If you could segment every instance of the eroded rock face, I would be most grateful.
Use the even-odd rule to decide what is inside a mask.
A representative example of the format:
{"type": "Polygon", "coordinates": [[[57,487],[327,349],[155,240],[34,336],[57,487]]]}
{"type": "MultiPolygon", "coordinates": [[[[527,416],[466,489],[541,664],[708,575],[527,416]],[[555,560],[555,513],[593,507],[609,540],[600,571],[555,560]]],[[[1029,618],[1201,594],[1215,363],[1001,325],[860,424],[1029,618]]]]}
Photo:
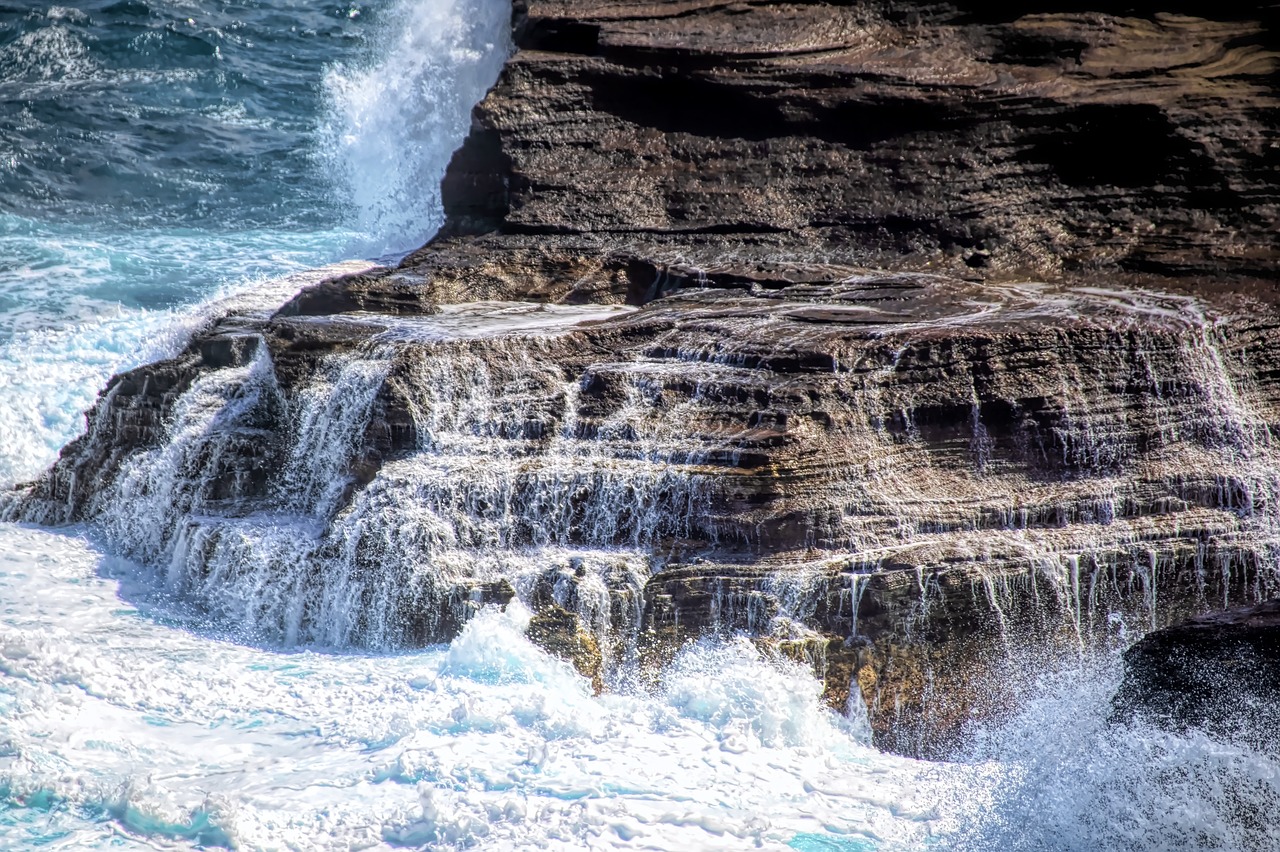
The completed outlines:
{"type": "MultiPolygon", "coordinates": [[[[916,754],[942,754],[975,715],[1002,707],[999,666],[1010,641],[1078,649],[1220,605],[1272,594],[1277,582],[1277,376],[1256,357],[1280,346],[1275,308],[1247,287],[1205,301],[1170,292],[973,283],[929,276],[825,268],[809,282],[798,267],[789,286],[683,289],[631,312],[550,314],[562,327],[473,334],[469,311],[520,307],[451,306],[419,318],[279,311],[234,347],[218,324],[176,360],[117,379],[93,413],[91,429],[24,501],[27,516],[93,520],[142,561],[183,566],[173,589],[217,611],[225,599],[253,599],[247,623],[266,640],[398,646],[448,638],[478,607],[519,597],[536,611],[537,641],[570,659],[598,684],[613,683],[635,664],[658,666],[685,641],[746,631],[767,651],[807,661],[824,677],[833,707],[863,701],[881,744],[916,754]],[[291,590],[277,599],[252,596],[272,585],[291,590]]],[[[525,322],[568,308],[521,308],[525,322]]]]}
{"type": "Polygon", "coordinates": [[[269,313],[231,315],[212,325],[178,358],[116,377],[90,415],[89,430],[10,511],[42,521],[90,520],[137,559],[167,567],[166,586],[265,641],[392,646],[444,640],[481,606],[520,599],[535,610],[533,637],[605,687],[659,665],[687,640],[747,631],[763,650],[811,663],[836,709],[864,703],[879,744],[916,755],[944,754],[972,719],[1001,706],[1000,666],[1010,642],[1079,650],[1222,606],[1270,597],[1280,581],[1280,300],[1276,278],[1276,47],[1266,12],[1227,3],[1114,13],[1041,5],[1007,17],[964,4],[602,3],[515,2],[516,50],[445,177],[446,230],[398,266],[321,282],[269,313]]]}
{"type": "Polygon", "coordinates": [[[563,254],[637,254],[714,269],[737,258],[756,262],[784,253],[792,259],[938,268],[970,275],[1053,275],[1098,269],[1150,272],[1275,274],[1276,168],[1280,166],[1275,79],[1280,58],[1276,12],[1245,3],[1117,4],[1038,3],[996,13],[988,4],[726,2],[691,0],[639,4],[565,0],[515,3],[516,54],[475,114],[477,128],[456,156],[444,185],[450,232],[540,236],[542,250],[563,244],[563,254]]]}

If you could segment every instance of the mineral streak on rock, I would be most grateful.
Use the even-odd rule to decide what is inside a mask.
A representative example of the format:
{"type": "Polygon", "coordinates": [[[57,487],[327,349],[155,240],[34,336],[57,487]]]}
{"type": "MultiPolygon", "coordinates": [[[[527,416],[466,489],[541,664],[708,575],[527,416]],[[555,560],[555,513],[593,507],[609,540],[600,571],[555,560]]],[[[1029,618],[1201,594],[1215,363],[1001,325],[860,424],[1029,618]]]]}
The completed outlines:
{"type": "Polygon", "coordinates": [[[1273,596],[1280,576],[1280,324],[1276,241],[1278,156],[1274,12],[1226,2],[1106,11],[1040,4],[1007,16],[970,4],[516,1],[514,53],[445,176],[446,229],[399,265],[310,287],[271,314],[232,315],[210,326],[177,358],[116,377],[89,415],[89,430],[10,511],[27,519],[93,521],[135,558],[165,567],[168,587],[271,641],[394,646],[447,639],[477,607],[518,597],[535,610],[532,635],[605,688],[660,663],[689,639],[748,631],[764,650],[813,664],[835,708],[863,702],[879,745],[926,756],[943,753],[970,721],[1005,702],[998,673],[1010,642],[1080,650],[1216,608],[1273,596]]]}

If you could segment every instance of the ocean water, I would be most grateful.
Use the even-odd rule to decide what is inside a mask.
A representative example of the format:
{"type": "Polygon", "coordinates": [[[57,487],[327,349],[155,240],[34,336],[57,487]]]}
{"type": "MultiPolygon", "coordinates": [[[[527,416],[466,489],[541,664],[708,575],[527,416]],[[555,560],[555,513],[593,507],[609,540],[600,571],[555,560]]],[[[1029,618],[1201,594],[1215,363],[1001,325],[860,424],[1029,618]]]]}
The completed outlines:
{"type": "MultiPolygon", "coordinates": [[[[858,722],[822,707],[817,683],[806,671],[763,659],[743,640],[689,646],[652,690],[594,696],[587,681],[525,640],[526,611],[484,611],[450,644],[398,655],[238,642],[234,624],[210,624],[157,593],[156,573],[114,554],[91,530],[0,526],[0,849],[689,849],[910,850],[1278,849],[1280,772],[1275,759],[1231,742],[1107,724],[1108,698],[1119,677],[1116,659],[1039,661],[1024,711],[985,731],[958,761],[932,764],[876,752],[858,722]]],[[[328,263],[393,257],[420,244],[440,225],[438,178],[507,52],[507,0],[378,0],[374,2],[95,0],[63,6],[0,0],[0,486],[34,478],[83,427],[82,414],[110,373],[171,353],[227,299],[280,298],[328,263]]],[[[495,308],[476,313],[505,326],[526,320],[495,308]]],[[[487,320],[467,317],[469,335],[487,320]]]]}
{"type": "Polygon", "coordinates": [[[806,673],[768,666],[742,645],[692,648],[673,666],[659,695],[592,697],[589,683],[524,640],[520,608],[482,613],[448,647],[384,657],[308,652],[278,653],[241,646],[185,629],[181,614],[128,605],[119,596],[137,570],[75,539],[32,529],[0,531],[0,593],[7,604],[0,625],[0,726],[0,847],[228,846],[256,849],[337,849],[428,846],[502,848],[782,848],[843,849],[910,848],[927,837],[936,812],[920,794],[927,765],[879,754],[859,744],[843,720],[819,708],[816,682],[806,673]]]}
{"type": "Polygon", "coordinates": [[[173,352],[211,301],[252,291],[271,279],[346,258],[393,256],[420,245],[440,225],[439,177],[468,126],[469,110],[493,81],[508,49],[506,5],[488,0],[403,0],[368,3],[261,0],[194,2],[187,0],[95,0],[65,5],[23,2],[0,4],[0,363],[0,483],[34,477],[83,426],[81,415],[110,373],[173,352]]]}

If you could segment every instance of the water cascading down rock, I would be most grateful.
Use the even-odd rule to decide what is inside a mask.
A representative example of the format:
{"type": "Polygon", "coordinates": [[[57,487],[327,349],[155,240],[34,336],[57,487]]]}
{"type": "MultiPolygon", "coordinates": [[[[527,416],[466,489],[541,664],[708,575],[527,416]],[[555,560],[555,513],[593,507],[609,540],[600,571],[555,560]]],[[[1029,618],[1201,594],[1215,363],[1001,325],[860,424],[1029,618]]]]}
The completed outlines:
{"type": "Polygon", "coordinates": [[[273,313],[231,313],[199,333],[181,356],[115,377],[56,466],[9,502],[9,515],[51,523],[88,521],[126,554],[154,568],[156,584],[255,642],[393,648],[444,640],[481,606],[521,599],[536,612],[530,636],[569,658],[602,689],[642,684],[683,641],[746,632],[764,651],[813,665],[834,708],[867,714],[879,745],[926,756],[945,752],[970,722],[1011,701],[1009,668],[1028,654],[1114,645],[1188,614],[1271,596],[1280,580],[1280,332],[1274,247],[1256,223],[1274,220],[1275,103],[1265,81],[1279,63],[1264,24],[1245,15],[1193,29],[1186,18],[1034,13],[1006,21],[956,6],[762,4],[666,3],[636,9],[568,0],[513,4],[516,50],[443,181],[448,222],[440,237],[398,265],[308,287],[273,313]],[[1128,157],[1125,127],[1178,149],[1134,175],[1081,165],[1064,140],[1116,130],[1117,157],[1128,157]],[[1234,118],[1186,112],[1200,98],[1234,118]]]}

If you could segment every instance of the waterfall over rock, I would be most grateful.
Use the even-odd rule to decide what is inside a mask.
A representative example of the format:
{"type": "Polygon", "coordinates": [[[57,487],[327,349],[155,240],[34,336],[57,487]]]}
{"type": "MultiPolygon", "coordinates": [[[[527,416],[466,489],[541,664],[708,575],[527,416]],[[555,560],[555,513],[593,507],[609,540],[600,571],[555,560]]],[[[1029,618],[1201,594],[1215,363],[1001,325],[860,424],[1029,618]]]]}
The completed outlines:
{"type": "MultiPolygon", "coordinates": [[[[39,520],[88,520],[127,555],[155,567],[157,590],[197,606],[235,635],[265,644],[392,649],[448,639],[483,605],[519,599],[537,612],[555,606],[573,615],[564,628],[591,636],[590,675],[615,684],[694,637],[744,631],[768,650],[808,661],[826,676],[830,703],[865,703],[876,732],[901,748],[929,752],[969,715],[1000,701],[1001,646],[1015,635],[1070,649],[1108,643],[1202,607],[1264,598],[1280,583],[1280,468],[1273,428],[1280,388],[1246,354],[1276,344],[1280,329],[1242,293],[1210,304],[1185,295],[1075,287],[973,285],[936,277],[849,273],[839,279],[763,291],[706,288],[678,291],[637,311],[606,305],[437,304],[418,314],[323,313],[309,290],[272,316],[229,315],[173,361],[116,378],[91,416],[89,432],[12,511],[39,520]]],[[[365,295],[397,286],[394,274],[345,280],[365,295]]]]}
{"type": "MultiPolygon", "coordinates": [[[[1195,613],[1272,596],[1280,578],[1280,330],[1276,309],[1274,15],[1227,3],[1215,24],[1167,14],[996,13],[962,1],[901,9],[894,4],[615,5],[551,0],[511,4],[513,55],[463,128],[457,92],[481,86],[500,37],[464,18],[469,5],[403,4],[440,23],[439,33],[402,33],[387,60],[423,84],[441,40],[465,43],[448,89],[375,85],[392,71],[335,70],[329,88],[337,113],[373,135],[342,150],[346,178],[378,159],[387,109],[366,110],[368,86],[410,109],[405,128],[438,107],[461,140],[438,187],[444,225],[433,239],[392,266],[332,277],[266,309],[230,309],[173,358],[116,376],[54,468],[6,500],[7,517],[86,525],[155,573],[147,593],[179,601],[234,638],[271,647],[392,650],[450,639],[488,605],[528,607],[528,635],[574,662],[596,688],[642,688],[692,640],[741,634],[766,654],[804,662],[822,678],[826,703],[869,727],[877,745],[920,756],[946,755],[976,721],[1011,713],[1026,654],[1083,656],[1195,613]]],[[[443,164],[438,144],[360,202],[366,215],[432,229],[408,202],[443,164]]]]}

